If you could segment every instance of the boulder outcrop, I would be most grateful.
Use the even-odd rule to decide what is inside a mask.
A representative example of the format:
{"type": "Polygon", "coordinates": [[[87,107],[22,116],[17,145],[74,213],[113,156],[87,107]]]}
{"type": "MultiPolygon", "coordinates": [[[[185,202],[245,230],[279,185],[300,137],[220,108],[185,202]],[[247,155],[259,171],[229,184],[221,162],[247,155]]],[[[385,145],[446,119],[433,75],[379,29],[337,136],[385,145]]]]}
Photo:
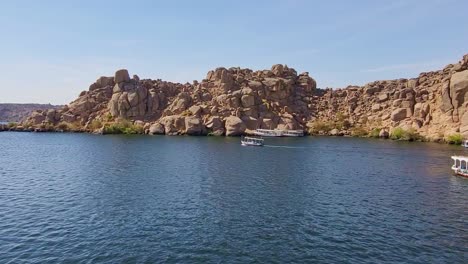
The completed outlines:
{"type": "Polygon", "coordinates": [[[241,135],[245,132],[246,126],[243,121],[239,117],[235,116],[230,116],[225,120],[226,126],[225,124],[226,130],[226,136],[237,136],[241,135]]]}
{"type": "Polygon", "coordinates": [[[153,135],[163,135],[165,133],[165,129],[163,125],[159,123],[154,123],[156,124],[152,124],[149,128],[148,134],[153,135]]]}
{"type": "MultiPolygon", "coordinates": [[[[301,129],[313,131],[324,131],[328,134],[341,134],[348,135],[359,130],[370,131],[377,128],[381,131],[391,131],[397,127],[409,128],[430,139],[437,140],[451,133],[461,133],[468,138],[468,55],[465,55],[459,63],[447,65],[443,70],[421,73],[417,78],[377,81],[361,86],[350,86],[340,89],[317,89],[316,81],[306,72],[298,74],[295,70],[285,65],[273,65],[271,69],[255,71],[236,67],[228,68],[221,67],[208,72],[206,78],[199,82],[181,84],[157,80],[141,79],[135,74],[131,79],[129,72],[125,69],[118,70],[112,77],[101,76],[73,102],[59,109],[37,111],[32,113],[24,123],[33,128],[46,125],[55,126],[66,123],[82,129],[90,129],[95,124],[103,124],[128,120],[140,120],[146,124],[145,133],[173,135],[185,134],[192,135],[219,135],[234,136],[243,134],[258,128],[277,129],[301,129]]],[[[389,136],[382,132],[381,137],[389,136]]]]}

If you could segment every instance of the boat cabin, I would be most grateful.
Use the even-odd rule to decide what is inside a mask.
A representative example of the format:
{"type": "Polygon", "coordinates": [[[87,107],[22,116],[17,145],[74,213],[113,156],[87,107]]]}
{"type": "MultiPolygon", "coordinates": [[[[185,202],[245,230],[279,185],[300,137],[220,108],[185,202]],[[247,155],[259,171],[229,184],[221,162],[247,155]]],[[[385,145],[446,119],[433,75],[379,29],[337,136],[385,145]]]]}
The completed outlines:
{"type": "Polygon", "coordinates": [[[462,156],[454,156],[450,157],[454,160],[454,164],[452,165],[452,169],[456,174],[461,176],[468,177],[468,157],[462,156]]]}
{"type": "Polygon", "coordinates": [[[244,146],[263,146],[264,144],[264,139],[260,138],[250,137],[242,137],[241,140],[241,144],[244,146]]]}

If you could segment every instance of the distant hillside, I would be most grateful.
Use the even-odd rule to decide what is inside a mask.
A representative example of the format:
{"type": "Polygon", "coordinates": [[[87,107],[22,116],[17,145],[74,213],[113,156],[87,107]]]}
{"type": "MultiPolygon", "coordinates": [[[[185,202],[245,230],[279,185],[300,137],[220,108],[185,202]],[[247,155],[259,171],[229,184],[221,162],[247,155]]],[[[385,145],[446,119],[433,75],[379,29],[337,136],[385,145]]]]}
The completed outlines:
{"type": "Polygon", "coordinates": [[[0,122],[21,122],[25,117],[29,116],[32,112],[36,110],[57,109],[62,106],[57,106],[49,104],[18,104],[6,103],[4,104],[0,103],[0,122]]]}

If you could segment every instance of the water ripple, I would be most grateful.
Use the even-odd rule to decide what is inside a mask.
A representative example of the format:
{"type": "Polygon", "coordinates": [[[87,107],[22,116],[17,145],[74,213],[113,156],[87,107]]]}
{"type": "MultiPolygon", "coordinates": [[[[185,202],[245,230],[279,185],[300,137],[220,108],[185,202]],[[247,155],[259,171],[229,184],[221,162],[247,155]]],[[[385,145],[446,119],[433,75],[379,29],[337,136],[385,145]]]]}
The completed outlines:
{"type": "Polygon", "coordinates": [[[450,175],[450,154],[464,154],[465,150],[453,146],[345,138],[321,138],[267,139],[268,148],[242,148],[237,138],[189,137],[99,136],[80,134],[46,134],[1,132],[0,140],[0,263],[152,263],[157,262],[180,263],[258,262],[267,263],[467,263],[468,216],[468,180],[450,175]]]}

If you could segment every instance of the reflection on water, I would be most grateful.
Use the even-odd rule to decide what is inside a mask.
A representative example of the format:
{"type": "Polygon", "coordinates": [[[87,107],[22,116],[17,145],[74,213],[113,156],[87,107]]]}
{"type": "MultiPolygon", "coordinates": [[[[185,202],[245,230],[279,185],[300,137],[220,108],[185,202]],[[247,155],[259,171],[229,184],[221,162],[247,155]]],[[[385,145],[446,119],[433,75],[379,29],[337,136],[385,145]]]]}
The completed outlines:
{"type": "Polygon", "coordinates": [[[101,136],[81,134],[42,134],[1,132],[0,140],[0,262],[75,262],[86,261],[102,263],[129,262],[270,262],[383,263],[461,263],[466,262],[468,180],[451,175],[451,155],[466,153],[461,147],[427,143],[410,143],[365,139],[315,137],[266,139],[266,147],[241,147],[238,138],[192,137],[101,136]]]}

